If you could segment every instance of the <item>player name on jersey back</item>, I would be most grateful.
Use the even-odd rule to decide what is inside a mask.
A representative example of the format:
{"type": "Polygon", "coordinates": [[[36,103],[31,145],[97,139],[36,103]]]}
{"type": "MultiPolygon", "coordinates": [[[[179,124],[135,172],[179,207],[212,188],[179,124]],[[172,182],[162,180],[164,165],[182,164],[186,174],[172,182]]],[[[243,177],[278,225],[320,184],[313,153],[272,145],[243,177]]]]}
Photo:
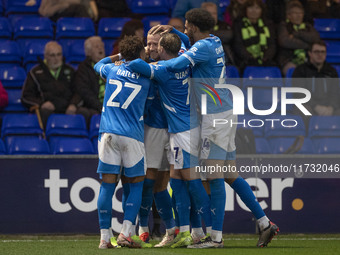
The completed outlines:
{"type": "Polygon", "coordinates": [[[139,79],[140,75],[140,74],[132,72],[131,72],[127,70],[118,69],[117,71],[117,75],[126,77],[134,79],[139,79]]]}

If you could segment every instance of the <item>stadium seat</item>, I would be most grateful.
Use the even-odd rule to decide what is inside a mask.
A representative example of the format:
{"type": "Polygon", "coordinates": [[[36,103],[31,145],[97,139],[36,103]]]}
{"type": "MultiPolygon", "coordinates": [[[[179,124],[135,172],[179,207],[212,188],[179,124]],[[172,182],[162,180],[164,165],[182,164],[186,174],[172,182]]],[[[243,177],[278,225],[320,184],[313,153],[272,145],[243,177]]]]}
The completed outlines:
{"type": "Polygon", "coordinates": [[[5,155],[6,153],[6,149],[3,141],[1,139],[0,142],[0,155],[5,155]]]}
{"type": "Polygon", "coordinates": [[[69,51],[67,55],[66,56],[66,62],[72,64],[78,64],[83,61],[86,58],[85,54],[84,45],[84,41],[80,40],[77,40],[72,43],[71,44],[69,48],[68,46],[69,51]]]}
{"type": "MultiPolygon", "coordinates": [[[[85,40],[84,38],[80,39],[72,39],[68,38],[70,39],[59,39],[58,42],[62,47],[63,53],[64,58],[67,60],[73,53],[71,49],[72,45],[76,44],[77,45],[84,45],[85,40]]],[[[82,46],[82,49],[84,49],[84,46],[82,46]]],[[[84,56],[84,58],[83,61],[85,58],[84,56]]]]}
{"type": "Polygon", "coordinates": [[[120,35],[123,27],[125,23],[131,20],[131,18],[101,18],[98,25],[98,36],[102,37],[102,39],[109,39],[118,38],[120,35]]]}
{"type": "Polygon", "coordinates": [[[36,155],[50,154],[50,150],[47,141],[41,138],[37,137],[26,137],[28,136],[22,137],[18,136],[16,137],[12,137],[11,142],[7,142],[7,148],[8,154],[13,155],[21,155],[38,154],[36,155]]]}
{"type": "Polygon", "coordinates": [[[96,155],[98,152],[98,138],[93,138],[91,141],[93,146],[94,152],[96,155]]]}
{"type": "Polygon", "coordinates": [[[19,14],[24,13],[22,14],[34,13],[38,13],[38,11],[40,4],[40,0],[35,1],[37,2],[36,5],[31,6],[27,6],[24,4],[28,1],[26,0],[3,0],[4,5],[5,9],[5,13],[6,15],[13,14],[19,14]]]}
{"type": "Polygon", "coordinates": [[[262,116],[248,115],[239,115],[238,118],[238,128],[243,127],[241,128],[252,129],[253,133],[255,137],[263,137],[264,131],[264,122],[261,117],[262,116]],[[244,123],[244,125],[242,124],[239,123],[244,123]],[[247,125],[250,124],[251,126],[247,125]]]}
{"type": "Polygon", "coordinates": [[[107,56],[111,55],[111,54],[113,50],[113,46],[116,40],[112,39],[103,39],[105,50],[106,57],[107,56]]]}
{"type": "Polygon", "coordinates": [[[0,39],[4,39],[3,38],[10,40],[12,37],[12,28],[8,19],[4,17],[0,17],[0,39]]]}
{"type": "Polygon", "coordinates": [[[22,67],[18,66],[8,66],[10,67],[1,66],[0,69],[0,79],[3,85],[6,89],[21,89],[26,78],[26,73],[24,69],[22,67]]]}
{"type": "Polygon", "coordinates": [[[89,138],[92,140],[94,138],[98,139],[97,138],[99,134],[99,130],[100,124],[101,115],[99,114],[95,114],[97,115],[93,115],[90,122],[89,133],[89,138]]]}
{"type": "Polygon", "coordinates": [[[328,41],[327,44],[327,54],[326,61],[330,63],[336,63],[340,64],[340,50],[339,52],[340,45],[340,41],[328,41]]]}
{"type": "MultiPolygon", "coordinates": [[[[253,107],[257,110],[268,110],[272,107],[273,103],[273,89],[268,87],[269,88],[263,88],[255,87],[253,88],[252,89],[253,93],[252,100],[253,107]]],[[[280,111],[280,101],[281,103],[280,96],[280,89],[278,89],[277,96],[277,101],[276,112],[280,111]]],[[[247,103],[248,101],[248,88],[243,88],[243,92],[245,96],[245,100],[246,104],[245,106],[249,111],[249,107],[247,103]]]]}
{"type": "Polygon", "coordinates": [[[84,117],[81,115],[76,115],[56,114],[51,114],[48,119],[46,127],[46,136],[48,139],[52,136],[69,136],[88,137],[88,133],[84,117]]]}
{"type": "Polygon", "coordinates": [[[314,27],[319,33],[321,38],[324,39],[340,39],[340,21],[339,19],[317,18],[315,19],[314,20],[314,27]]]}
{"type": "Polygon", "coordinates": [[[50,143],[50,147],[52,154],[94,154],[94,150],[92,145],[89,139],[88,138],[64,137],[57,137],[51,142],[50,143]]]}
{"type": "Polygon", "coordinates": [[[147,33],[150,29],[152,27],[159,24],[164,25],[168,24],[168,22],[170,18],[167,16],[148,16],[144,18],[143,17],[142,21],[144,25],[144,31],[146,36],[147,34],[147,33]]]}
{"type": "Polygon", "coordinates": [[[339,78],[340,76],[340,65],[333,65],[333,66],[337,71],[339,78]]]}
{"type": "Polygon", "coordinates": [[[220,0],[219,7],[221,12],[224,13],[226,9],[230,3],[230,0],[220,0]]]}
{"type": "Polygon", "coordinates": [[[20,49],[18,45],[15,41],[11,41],[7,40],[8,41],[0,41],[0,64],[1,62],[3,63],[15,65],[21,64],[21,53],[20,49]]]}
{"type": "Polygon", "coordinates": [[[292,85],[292,76],[295,69],[296,68],[292,68],[288,69],[288,70],[286,74],[285,81],[285,87],[291,87],[292,85]]]}
{"type": "Polygon", "coordinates": [[[269,145],[266,139],[264,138],[255,138],[256,152],[258,154],[271,154],[271,150],[269,145]]]}
{"type": "Polygon", "coordinates": [[[86,38],[95,35],[95,28],[92,20],[89,18],[63,17],[65,18],[61,18],[57,21],[56,28],[56,39],[58,40],[64,38],[86,38]]]}
{"type": "MultiPolygon", "coordinates": [[[[280,138],[272,138],[268,140],[269,143],[273,154],[282,154],[286,152],[294,143],[295,142],[295,138],[291,137],[282,137],[280,138]]],[[[314,147],[312,141],[308,138],[304,138],[304,142],[300,150],[295,153],[298,154],[314,154],[315,152],[314,147]]]]}
{"type": "Polygon", "coordinates": [[[264,135],[268,140],[268,138],[279,137],[288,137],[305,136],[306,134],[305,126],[303,120],[301,116],[292,115],[282,116],[279,115],[275,116],[271,116],[267,119],[276,119],[276,121],[266,121],[265,124],[264,131],[264,135]],[[296,122],[296,127],[285,127],[288,126],[294,126],[296,122]],[[283,126],[281,121],[285,121],[283,123],[285,125],[287,126],[283,126]],[[295,121],[288,121],[288,119],[293,120],[295,121]]]}
{"type": "Polygon", "coordinates": [[[34,39],[29,41],[24,49],[23,64],[26,68],[28,64],[34,64],[34,65],[38,63],[38,56],[42,61],[44,58],[44,49],[47,42],[49,42],[49,40],[47,39],[34,39]]]}
{"type": "Polygon", "coordinates": [[[130,9],[131,9],[132,13],[145,14],[152,14],[169,13],[170,9],[169,5],[168,0],[140,0],[136,1],[132,1],[129,5],[130,9]]]}
{"type": "Polygon", "coordinates": [[[226,78],[227,78],[226,82],[227,84],[231,84],[236,86],[241,87],[241,84],[239,72],[237,68],[237,67],[230,65],[231,66],[226,66],[226,78]]]}
{"type": "Polygon", "coordinates": [[[44,38],[53,39],[54,35],[54,33],[52,23],[50,19],[45,17],[24,17],[22,18],[17,20],[14,25],[14,39],[23,38],[44,38]]]}
{"type": "Polygon", "coordinates": [[[339,147],[340,142],[340,138],[320,138],[322,139],[313,140],[316,151],[319,154],[340,154],[340,145],[339,147]]]}
{"type": "Polygon", "coordinates": [[[21,113],[28,112],[28,109],[21,104],[21,96],[22,90],[12,89],[11,90],[7,90],[8,96],[9,101],[8,106],[3,109],[3,112],[8,113],[21,113]]]}
{"type": "Polygon", "coordinates": [[[309,125],[308,135],[310,138],[331,137],[340,137],[340,116],[313,116],[310,120],[309,125]]]}
{"type": "Polygon", "coordinates": [[[280,69],[277,67],[263,67],[253,66],[249,66],[245,68],[243,75],[243,86],[246,87],[250,86],[265,87],[282,87],[282,77],[280,69]]]}
{"type": "Polygon", "coordinates": [[[34,114],[6,114],[3,119],[3,121],[1,131],[1,135],[2,137],[19,135],[42,136],[43,132],[44,131],[40,128],[37,116],[34,114]]]}
{"type": "Polygon", "coordinates": [[[177,0],[169,0],[169,5],[171,10],[173,10],[174,9],[177,2],[177,0]]]}

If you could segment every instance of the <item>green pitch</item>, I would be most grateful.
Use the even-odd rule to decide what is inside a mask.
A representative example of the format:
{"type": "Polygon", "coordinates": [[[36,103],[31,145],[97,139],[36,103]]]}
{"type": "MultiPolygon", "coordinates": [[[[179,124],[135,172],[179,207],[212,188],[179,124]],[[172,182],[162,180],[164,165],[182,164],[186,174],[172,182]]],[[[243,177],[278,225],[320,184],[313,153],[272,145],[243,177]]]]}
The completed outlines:
{"type": "Polygon", "coordinates": [[[98,250],[99,236],[12,236],[0,236],[0,254],[3,255],[58,255],[95,255],[112,254],[116,255],[123,254],[136,254],[141,255],[146,254],[151,255],[190,254],[198,255],[202,254],[217,255],[221,254],[226,255],[239,255],[243,254],[256,255],[258,254],[265,255],[287,254],[292,255],[298,254],[305,255],[319,255],[323,254],[332,255],[340,255],[340,234],[308,235],[300,234],[302,235],[280,235],[274,238],[267,248],[256,248],[255,246],[257,239],[255,235],[224,235],[225,249],[203,249],[199,250],[187,249],[158,249],[154,248],[148,249],[130,249],[126,248],[103,250],[98,250]]]}

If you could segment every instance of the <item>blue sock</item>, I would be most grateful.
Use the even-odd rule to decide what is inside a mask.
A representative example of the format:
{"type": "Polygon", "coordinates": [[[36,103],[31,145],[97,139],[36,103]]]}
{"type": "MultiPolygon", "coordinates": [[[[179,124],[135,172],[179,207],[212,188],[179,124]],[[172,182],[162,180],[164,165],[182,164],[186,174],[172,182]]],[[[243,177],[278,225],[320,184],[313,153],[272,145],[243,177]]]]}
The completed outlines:
{"type": "Polygon", "coordinates": [[[176,201],[175,196],[173,191],[172,194],[171,201],[174,214],[175,222],[175,226],[178,227],[179,227],[179,218],[178,213],[176,209],[176,201]]]}
{"type": "Polygon", "coordinates": [[[238,176],[238,177],[231,185],[231,186],[240,197],[241,199],[244,203],[252,212],[256,219],[260,219],[261,217],[265,216],[265,214],[255,197],[248,183],[240,176],[238,176]]]}
{"type": "Polygon", "coordinates": [[[112,209],[112,199],[116,187],[116,183],[105,183],[103,181],[100,187],[100,191],[97,203],[98,211],[99,223],[100,229],[108,229],[111,227],[112,209]]]}
{"type": "Polygon", "coordinates": [[[125,209],[126,201],[129,195],[130,191],[130,187],[129,183],[126,183],[122,185],[123,187],[122,203],[122,208],[124,213],[125,211],[125,209]]]}
{"type": "Polygon", "coordinates": [[[188,181],[188,185],[190,194],[191,195],[193,200],[192,202],[195,203],[195,208],[196,206],[197,211],[203,219],[206,227],[212,226],[212,218],[210,208],[211,210],[210,204],[210,200],[208,195],[202,183],[201,179],[195,179],[197,180],[192,180],[188,181]]]}
{"type": "Polygon", "coordinates": [[[139,225],[143,227],[149,226],[148,225],[149,215],[151,207],[152,207],[153,199],[153,190],[155,182],[155,180],[147,179],[144,180],[142,196],[142,201],[141,206],[139,212],[139,225]]]}
{"type": "Polygon", "coordinates": [[[163,191],[155,193],[154,195],[156,207],[161,218],[164,222],[166,226],[166,229],[170,229],[174,227],[175,227],[175,221],[174,221],[172,208],[171,199],[167,189],[163,190],[163,191]]]}
{"type": "Polygon", "coordinates": [[[224,179],[216,179],[209,181],[211,192],[211,200],[212,230],[222,231],[223,227],[224,213],[225,213],[226,193],[225,188],[224,179]]]}
{"type": "Polygon", "coordinates": [[[126,200],[124,216],[124,220],[128,220],[134,224],[137,215],[141,205],[142,197],[143,185],[143,181],[136,183],[129,183],[130,189],[130,193],[126,200]]]}
{"type": "Polygon", "coordinates": [[[190,225],[190,199],[186,183],[183,180],[170,178],[170,183],[172,188],[175,195],[176,203],[176,207],[179,217],[179,226],[185,226],[190,225]]]}
{"type": "Polygon", "coordinates": [[[194,228],[201,228],[202,226],[201,221],[201,217],[197,210],[198,210],[196,205],[193,201],[192,195],[190,193],[191,206],[190,215],[190,219],[191,227],[194,228]]]}

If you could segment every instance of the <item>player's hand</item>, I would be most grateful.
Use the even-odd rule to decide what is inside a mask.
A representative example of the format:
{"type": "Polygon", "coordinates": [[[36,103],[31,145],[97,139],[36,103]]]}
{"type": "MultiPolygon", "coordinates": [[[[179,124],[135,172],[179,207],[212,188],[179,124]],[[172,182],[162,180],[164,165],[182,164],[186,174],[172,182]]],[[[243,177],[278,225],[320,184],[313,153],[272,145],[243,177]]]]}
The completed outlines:
{"type": "Polygon", "coordinates": [[[119,66],[123,64],[124,62],[121,60],[117,61],[115,61],[114,64],[115,66],[119,66]]]}
{"type": "Polygon", "coordinates": [[[171,32],[173,28],[171,25],[158,25],[154,27],[148,32],[152,35],[159,33],[159,31],[163,31],[159,34],[161,35],[171,32]]]}
{"type": "Polygon", "coordinates": [[[71,115],[76,114],[77,107],[73,104],[70,104],[66,110],[66,112],[64,113],[71,115]]]}
{"type": "Polygon", "coordinates": [[[45,109],[47,110],[54,111],[55,109],[55,107],[53,103],[49,101],[44,102],[41,106],[41,109],[45,109]]]}

